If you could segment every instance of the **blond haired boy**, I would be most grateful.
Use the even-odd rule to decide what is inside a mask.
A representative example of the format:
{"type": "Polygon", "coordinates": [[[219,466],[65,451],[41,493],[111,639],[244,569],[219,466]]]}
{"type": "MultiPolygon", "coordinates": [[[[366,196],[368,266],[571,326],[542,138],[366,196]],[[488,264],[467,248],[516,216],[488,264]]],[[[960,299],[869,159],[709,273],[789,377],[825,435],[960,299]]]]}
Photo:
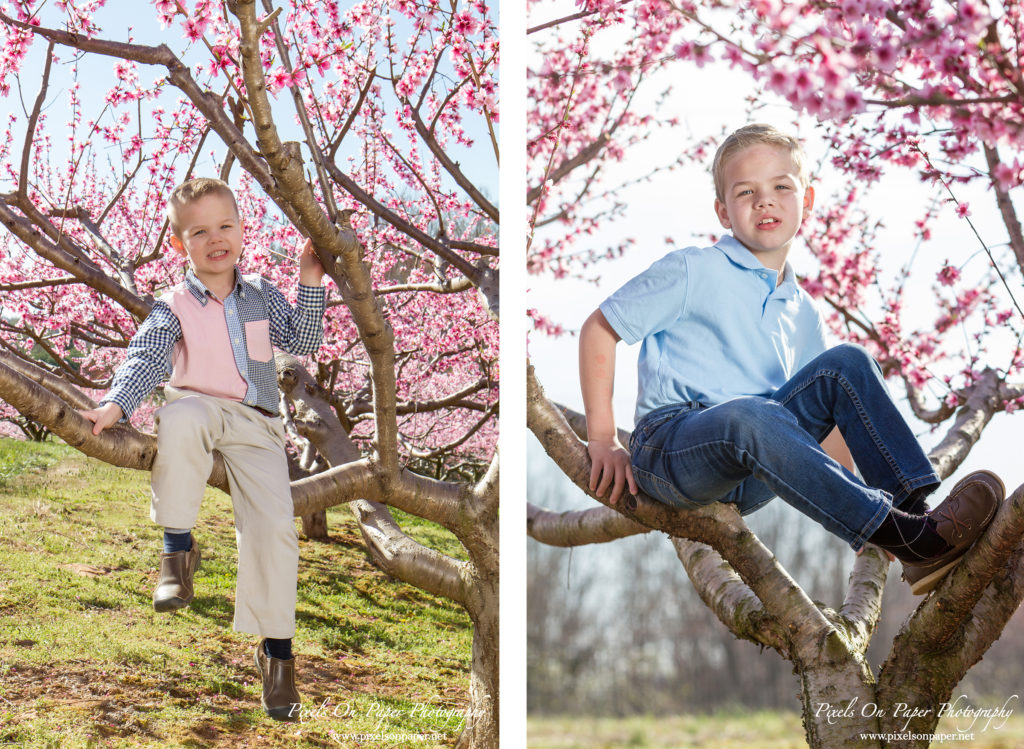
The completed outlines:
{"type": "Polygon", "coordinates": [[[223,181],[203,178],[187,181],[172,191],[167,208],[172,248],[190,263],[183,283],[162,295],[131,341],[124,361],[115,374],[111,388],[96,409],[81,412],[94,423],[94,434],[129,416],[167,375],[166,404],[156,412],[158,452],[153,464],[151,518],[165,528],[158,583],[152,599],[156,611],[173,611],[187,606],[193,599],[193,578],[202,556],[192,534],[216,449],[223,456],[232,496],[239,554],[234,629],[260,636],[254,659],[263,684],[262,705],[267,714],[278,720],[296,720],[300,711],[290,639],[294,636],[298,550],[282,423],[278,416],[278,393],[273,345],[299,356],[316,352],[322,340],[326,290],[321,287],[324,271],[307,240],[300,257],[298,303],[294,309],[275,286],[259,276],[243,276],[236,266],[243,252],[243,228],[233,193],[223,181]]]}
{"type": "Polygon", "coordinates": [[[626,487],[679,508],[694,508],[717,501],[731,503],[745,515],[778,496],[859,550],[869,541],[899,558],[915,595],[929,592],[948,574],[991,521],[1006,490],[994,474],[980,470],[964,478],[934,510],[928,511],[924,499],[940,484],[936,473],[887,392],[879,366],[862,347],[848,344],[827,348],[824,323],[809,295],[799,287],[787,259],[805,215],[814,208],[814,196],[800,142],[768,125],[749,125],[728,136],[716,154],[713,167],[716,216],[730,234],[711,247],[674,250],[606,299],[584,324],[580,340],[580,373],[592,462],[591,489],[615,504],[626,487]],[[637,408],[628,452],[617,440],[611,404],[616,344],[641,342],[637,408]],[[853,473],[855,463],[864,480],[853,473]]]}

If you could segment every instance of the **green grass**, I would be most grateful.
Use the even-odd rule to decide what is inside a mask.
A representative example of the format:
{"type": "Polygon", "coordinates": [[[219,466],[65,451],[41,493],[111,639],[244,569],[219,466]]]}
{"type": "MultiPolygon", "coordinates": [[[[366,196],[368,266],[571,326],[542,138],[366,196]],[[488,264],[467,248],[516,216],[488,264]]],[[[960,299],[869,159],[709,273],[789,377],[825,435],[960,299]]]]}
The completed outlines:
{"type": "MultiPolygon", "coordinates": [[[[295,651],[299,686],[308,719],[298,724],[281,724],[266,718],[259,706],[260,684],[251,660],[256,638],[232,631],[236,555],[230,498],[211,488],[206,495],[196,532],[203,545],[203,564],[196,577],[196,597],[189,608],[172,614],[155,614],[151,605],[162,531],[149,520],[149,474],[113,468],[59,444],[34,444],[0,438],[0,745],[35,747],[168,746],[402,746],[413,742],[399,738],[357,741],[351,734],[444,734],[442,739],[417,742],[416,746],[451,746],[462,723],[445,710],[464,711],[467,705],[468,667],[472,633],[467,614],[457,605],[391,579],[373,565],[347,508],[329,511],[330,541],[301,541],[295,651]]],[[[447,531],[404,515],[398,519],[411,536],[451,555],[462,556],[460,544],[447,531]]]]}
{"type": "MultiPolygon", "coordinates": [[[[799,714],[792,712],[741,711],[728,711],[710,715],[692,715],[672,717],[590,718],[562,717],[531,718],[527,725],[529,749],[620,749],[631,747],[646,749],[679,749],[683,747],[698,749],[807,749],[799,714]]],[[[1013,715],[1006,722],[994,721],[986,729],[984,719],[972,727],[965,722],[959,728],[961,734],[971,729],[972,735],[964,740],[936,742],[932,746],[979,747],[986,749],[1017,749],[1024,746],[1024,716],[1013,715]]],[[[943,717],[935,733],[957,734],[959,729],[955,722],[943,717]]]]}

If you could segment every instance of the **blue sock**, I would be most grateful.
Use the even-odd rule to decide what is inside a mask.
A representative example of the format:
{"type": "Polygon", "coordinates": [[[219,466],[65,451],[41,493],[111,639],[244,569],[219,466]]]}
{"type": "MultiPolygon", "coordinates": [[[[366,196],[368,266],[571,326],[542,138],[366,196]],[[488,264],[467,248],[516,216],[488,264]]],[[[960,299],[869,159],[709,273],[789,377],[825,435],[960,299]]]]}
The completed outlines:
{"type": "Polygon", "coordinates": [[[282,639],[266,638],[264,641],[264,650],[269,657],[285,660],[292,658],[292,639],[282,639]]]}
{"type": "Polygon", "coordinates": [[[192,540],[191,531],[189,530],[175,532],[165,529],[164,534],[164,553],[172,553],[180,551],[189,551],[192,547],[192,540]]]}

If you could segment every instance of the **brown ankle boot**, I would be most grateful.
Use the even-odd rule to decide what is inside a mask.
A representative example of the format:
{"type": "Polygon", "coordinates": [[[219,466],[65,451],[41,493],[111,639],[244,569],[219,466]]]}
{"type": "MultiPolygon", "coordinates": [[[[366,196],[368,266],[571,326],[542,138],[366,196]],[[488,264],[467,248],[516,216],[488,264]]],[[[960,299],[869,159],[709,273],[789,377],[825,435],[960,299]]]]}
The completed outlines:
{"type": "Polygon", "coordinates": [[[288,721],[295,721],[299,720],[300,698],[295,685],[295,658],[284,660],[268,656],[264,648],[264,638],[257,644],[254,659],[256,667],[262,681],[262,694],[261,703],[267,715],[277,720],[288,721]]]}
{"type": "Polygon", "coordinates": [[[192,548],[188,551],[182,551],[170,553],[161,553],[158,582],[153,595],[153,605],[156,612],[172,611],[183,608],[189,604],[193,597],[193,578],[200,565],[201,555],[198,546],[193,537],[192,548]]]}
{"type": "Polygon", "coordinates": [[[929,514],[936,524],[936,531],[952,548],[936,558],[914,562],[903,562],[903,577],[910,584],[913,595],[923,595],[935,588],[958,563],[991,523],[1005,496],[1005,488],[998,476],[988,471],[980,470],[970,474],[957,483],[948,497],[929,514]]]}

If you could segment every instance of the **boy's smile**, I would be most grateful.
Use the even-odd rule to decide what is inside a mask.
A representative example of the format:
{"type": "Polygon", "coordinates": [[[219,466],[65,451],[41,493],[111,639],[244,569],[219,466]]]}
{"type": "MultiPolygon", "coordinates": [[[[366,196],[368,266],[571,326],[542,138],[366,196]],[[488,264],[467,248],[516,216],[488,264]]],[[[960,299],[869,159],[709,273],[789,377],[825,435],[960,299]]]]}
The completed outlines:
{"type": "Polygon", "coordinates": [[[242,229],[240,220],[230,199],[217,193],[211,193],[179,208],[180,238],[172,235],[171,242],[176,251],[190,260],[194,272],[207,288],[223,299],[234,286],[234,268],[242,252],[242,229]]]}
{"type": "Polygon", "coordinates": [[[734,236],[766,266],[781,272],[793,240],[802,222],[805,212],[813,208],[814,188],[804,186],[799,175],[799,169],[787,148],[760,143],[748,147],[734,154],[724,165],[724,201],[715,200],[715,210],[724,228],[732,230],[734,236]]]}

